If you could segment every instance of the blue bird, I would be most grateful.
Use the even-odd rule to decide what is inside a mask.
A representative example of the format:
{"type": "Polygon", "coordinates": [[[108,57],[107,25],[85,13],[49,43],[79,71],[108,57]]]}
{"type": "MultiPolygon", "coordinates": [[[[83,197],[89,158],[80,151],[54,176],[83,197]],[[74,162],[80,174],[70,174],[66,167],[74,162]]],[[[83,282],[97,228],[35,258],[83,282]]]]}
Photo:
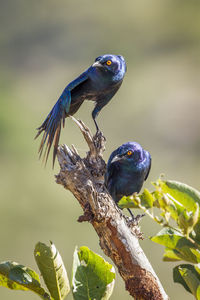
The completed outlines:
{"type": "MultiPolygon", "coordinates": [[[[105,184],[110,194],[116,203],[124,196],[129,196],[136,192],[139,193],[145,180],[146,180],[149,174],[151,166],[151,157],[148,151],[144,150],[141,145],[135,142],[127,142],[112,152],[108,161],[105,176],[105,184]]],[[[133,216],[130,210],[128,209],[131,215],[133,216]]]]}
{"type": "Polygon", "coordinates": [[[60,97],[42,124],[37,130],[39,130],[35,138],[37,138],[43,131],[43,135],[39,149],[39,155],[41,158],[45,144],[47,145],[44,154],[44,158],[47,163],[48,156],[53,142],[54,145],[53,156],[53,166],[54,164],[58,146],[61,129],[61,123],[65,124],[65,118],[70,115],[74,115],[80,107],[84,100],[90,100],[95,102],[95,106],[92,115],[97,131],[99,130],[96,120],[97,115],[101,110],[111,99],[115,94],[121,85],[126,71],[126,64],[124,58],[120,55],[105,54],[96,58],[94,63],[84,72],[74,80],[66,86],[60,97]]]}

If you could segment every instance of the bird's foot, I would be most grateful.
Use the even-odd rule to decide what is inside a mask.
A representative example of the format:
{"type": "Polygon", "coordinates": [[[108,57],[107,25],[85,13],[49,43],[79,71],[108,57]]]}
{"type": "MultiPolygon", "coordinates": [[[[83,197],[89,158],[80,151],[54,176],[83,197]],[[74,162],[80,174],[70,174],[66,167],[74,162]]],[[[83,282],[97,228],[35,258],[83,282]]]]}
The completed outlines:
{"type": "Polygon", "coordinates": [[[137,214],[139,215],[135,215],[137,216],[135,217],[130,218],[130,221],[136,225],[138,225],[141,220],[145,215],[146,214],[137,214]]]}
{"type": "Polygon", "coordinates": [[[134,216],[132,212],[128,207],[127,211],[128,210],[131,216],[132,217],[130,217],[128,222],[132,224],[132,226],[137,226],[142,218],[146,215],[144,214],[139,214],[135,216],[134,216]]]}
{"type": "Polygon", "coordinates": [[[139,239],[142,239],[143,241],[144,237],[143,234],[140,229],[140,226],[138,226],[140,221],[144,215],[145,214],[141,214],[134,217],[135,216],[130,217],[126,217],[126,222],[132,233],[134,235],[139,239]]]}
{"type": "Polygon", "coordinates": [[[96,133],[93,137],[93,141],[96,148],[97,149],[101,150],[101,152],[102,154],[105,150],[105,145],[106,139],[102,132],[98,129],[96,132],[96,133]]]}

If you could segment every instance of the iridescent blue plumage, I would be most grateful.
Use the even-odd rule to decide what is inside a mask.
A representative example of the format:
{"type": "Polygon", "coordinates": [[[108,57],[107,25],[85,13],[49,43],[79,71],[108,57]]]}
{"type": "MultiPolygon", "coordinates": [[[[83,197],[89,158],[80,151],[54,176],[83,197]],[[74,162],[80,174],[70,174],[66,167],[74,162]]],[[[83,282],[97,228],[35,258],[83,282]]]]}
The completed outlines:
{"type": "Polygon", "coordinates": [[[139,193],[145,180],[146,180],[150,171],[151,165],[151,157],[148,151],[144,150],[138,143],[134,142],[129,142],[122,145],[114,151],[112,153],[108,161],[105,176],[105,184],[109,192],[116,203],[124,196],[129,196],[136,192],[139,193]]]}
{"type": "Polygon", "coordinates": [[[92,117],[95,123],[97,131],[99,130],[96,122],[96,118],[101,109],[110,101],[119,88],[123,80],[126,70],[126,64],[124,58],[119,55],[106,54],[96,58],[95,62],[89,68],[73,81],[67,85],[60,97],[43,123],[38,129],[37,138],[43,131],[43,135],[39,149],[39,155],[42,155],[45,144],[46,146],[44,157],[47,161],[50,150],[53,142],[54,146],[53,157],[53,164],[54,164],[58,146],[62,121],[64,126],[65,118],[76,113],[84,100],[90,100],[95,102],[95,107],[92,113],[92,117]]]}

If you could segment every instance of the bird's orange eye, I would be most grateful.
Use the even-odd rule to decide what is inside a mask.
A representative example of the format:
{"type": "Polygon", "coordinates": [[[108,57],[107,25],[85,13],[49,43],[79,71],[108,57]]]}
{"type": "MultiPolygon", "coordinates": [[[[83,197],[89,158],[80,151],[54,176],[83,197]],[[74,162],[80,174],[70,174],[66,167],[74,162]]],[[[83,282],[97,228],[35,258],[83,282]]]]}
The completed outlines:
{"type": "Polygon", "coordinates": [[[128,156],[131,156],[133,153],[130,149],[127,153],[128,156]]]}
{"type": "Polygon", "coordinates": [[[111,63],[111,60],[108,60],[106,63],[108,66],[111,65],[112,61],[111,63]]]}

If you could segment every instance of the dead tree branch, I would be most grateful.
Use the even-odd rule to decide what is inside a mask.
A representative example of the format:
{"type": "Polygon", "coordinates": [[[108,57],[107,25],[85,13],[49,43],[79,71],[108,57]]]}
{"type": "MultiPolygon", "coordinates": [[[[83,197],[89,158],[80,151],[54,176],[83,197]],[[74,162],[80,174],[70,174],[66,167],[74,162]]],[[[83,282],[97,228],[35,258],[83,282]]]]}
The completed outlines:
{"type": "Polygon", "coordinates": [[[99,131],[93,138],[90,130],[86,127],[82,121],[78,121],[73,118],[80,129],[89,147],[89,151],[85,158],[81,158],[73,145],[71,149],[65,145],[59,147],[58,155],[58,159],[60,166],[60,172],[56,177],[56,182],[72,192],[83,208],[84,214],[78,218],[78,222],[87,221],[91,223],[99,236],[100,245],[106,255],[110,257],[117,267],[122,278],[124,279],[126,288],[135,299],[165,300],[169,299],[164,290],[158,278],[140,246],[138,240],[142,236],[139,229],[138,224],[133,224],[128,217],[124,216],[121,211],[116,205],[110,196],[104,185],[104,176],[106,165],[102,157],[103,152],[105,149],[105,139],[99,131]]]}

